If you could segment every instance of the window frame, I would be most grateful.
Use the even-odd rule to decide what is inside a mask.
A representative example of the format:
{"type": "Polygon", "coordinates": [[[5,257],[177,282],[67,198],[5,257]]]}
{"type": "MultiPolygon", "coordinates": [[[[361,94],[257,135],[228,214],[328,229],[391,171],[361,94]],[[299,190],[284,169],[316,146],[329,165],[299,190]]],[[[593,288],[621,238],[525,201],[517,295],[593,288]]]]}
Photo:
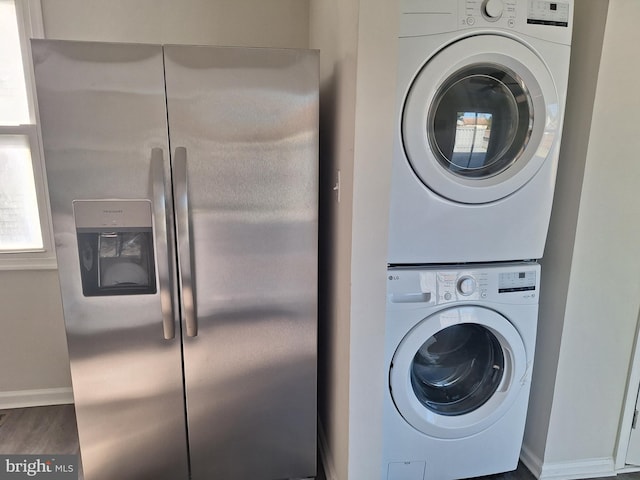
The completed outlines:
{"type": "Polygon", "coordinates": [[[0,135],[24,135],[28,140],[30,150],[43,245],[43,249],[21,251],[17,250],[0,252],[0,270],[27,270],[56,269],[57,265],[54,243],[45,165],[40,131],[35,84],[30,44],[30,38],[44,38],[44,31],[42,13],[42,8],[40,0],[14,0],[16,13],[27,95],[29,114],[32,123],[17,125],[0,125],[0,135]]]}

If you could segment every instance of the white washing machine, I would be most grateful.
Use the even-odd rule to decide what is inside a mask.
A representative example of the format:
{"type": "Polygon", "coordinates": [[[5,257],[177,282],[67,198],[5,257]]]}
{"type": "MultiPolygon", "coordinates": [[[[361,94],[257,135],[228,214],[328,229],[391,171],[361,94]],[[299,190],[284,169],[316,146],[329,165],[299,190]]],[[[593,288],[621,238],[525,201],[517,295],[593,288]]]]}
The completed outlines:
{"type": "Polygon", "coordinates": [[[540,266],[534,261],[460,267],[442,266],[389,268],[385,358],[389,383],[384,397],[383,480],[447,480],[467,478],[514,470],[517,466],[524,432],[535,346],[540,278],[540,266]]]}
{"type": "Polygon", "coordinates": [[[392,175],[388,264],[416,264],[506,261],[540,258],[543,253],[552,204],[568,76],[573,6],[573,0],[401,0],[396,130],[392,175]]]}

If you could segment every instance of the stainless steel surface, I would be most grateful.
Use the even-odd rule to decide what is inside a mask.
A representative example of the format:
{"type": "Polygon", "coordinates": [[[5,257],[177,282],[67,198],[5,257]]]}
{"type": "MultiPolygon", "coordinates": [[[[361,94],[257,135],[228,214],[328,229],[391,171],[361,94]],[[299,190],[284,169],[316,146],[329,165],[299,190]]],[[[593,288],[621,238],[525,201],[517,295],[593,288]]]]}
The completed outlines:
{"type": "Polygon", "coordinates": [[[173,281],[169,267],[170,259],[168,242],[165,185],[165,168],[163,151],[159,148],[153,148],[151,154],[153,208],[155,215],[155,222],[154,226],[159,290],[162,315],[162,325],[164,337],[167,341],[175,338],[175,327],[176,315],[174,305],[173,281]]]}
{"type": "Polygon", "coordinates": [[[137,199],[135,200],[73,200],[73,207],[76,230],[93,230],[105,227],[122,228],[152,228],[152,219],[150,203],[146,200],[137,199]]]}
{"type": "Polygon", "coordinates": [[[186,479],[188,474],[180,341],[165,341],[160,325],[162,318],[160,294],[101,297],[84,297],[82,292],[72,202],[84,199],[152,199],[150,153],[156,147],[168,153],[168,145],[163,73],[162,49],[156,46],[36,41],[32,45],[46,165],[50,193],[59,271],[84,472],[86,480],[143,479],[186,479]]]}
{"type": "Polygon", "coordinates": [[[317,209],[318,183],[318,51],[170,46],[158,46],[33,41],[34,61],[56,242],[85,478],[91,480],[187,479],[184,394],[189,437],[190,471],[193,480],[226,480],[307,478],[316,475],[317,209]],[[82,293],[71,204],[78,199],[138,199],[153,201],[156,257],[159,285],[158,294],[86,298],[82,293]],[[189,288],[193,294],[193,311],[199,327],[197,337],[189,325],[181,331],[181,341],[165,339],[170,298],[174,306],[173,329],[180,328],[178,312],[189,312],[189,288]],[[166,228],[168,272],[158,265],[163,248],[162,226],[166,228]],[[177,152],[169,163],[168,133],[177,152]]]}
{"type": "Polygon", "coordinates": [[[187,336],[192,337],[197,336],[198,328],[195,306],[195,295],[192,277],[192,266],[193,258],[191,252],[188,185],[187,170],[187,153],[185,147],[176,147],[173,165],[173,173],[175,194],[175,205],[179,268],[180,285],[182,302],[182,309],[187,336]]]}
{"type": "Polygon", "coordinates": [[[172,145],[185,147],[188,153],[189,206],[194,283],[199,330],[198,337],[184,337],[185,377],[192,475],[195,480],[223,479],[228,480],[301,478],[316,475],[316,345],[318,53],[298,50],[251,49],[167,46],[165,52],[167,103],[172,145]]]}

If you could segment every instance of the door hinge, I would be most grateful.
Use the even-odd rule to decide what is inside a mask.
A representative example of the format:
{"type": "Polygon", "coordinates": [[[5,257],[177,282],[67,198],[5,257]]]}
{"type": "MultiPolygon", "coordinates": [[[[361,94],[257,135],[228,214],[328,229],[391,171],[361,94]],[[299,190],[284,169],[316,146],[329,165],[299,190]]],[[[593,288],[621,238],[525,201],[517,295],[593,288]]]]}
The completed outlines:
{"type": "Polygon", "coordinates": [[[639,411],[638,410],[634,410],[633,418],[632,423],[632,429],[636,429],[637,424],[638,416],[639,411]]]}

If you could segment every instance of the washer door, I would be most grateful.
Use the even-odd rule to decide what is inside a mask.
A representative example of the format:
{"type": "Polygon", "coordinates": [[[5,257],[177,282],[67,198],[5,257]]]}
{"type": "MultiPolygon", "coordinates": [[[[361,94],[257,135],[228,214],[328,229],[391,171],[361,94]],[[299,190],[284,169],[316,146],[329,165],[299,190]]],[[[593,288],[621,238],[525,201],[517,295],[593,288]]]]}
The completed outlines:
{"type": "Polygon", "coordinates": [[[493,424],[505,414],[514,402],[523,386],[520,380],[526,375],[527,365],[525,347],[517,330],[506,318],[492,310],[477,306],[463,306],[442,310],[424,319],[403,338],[394,355],[390,375],[391,394],[397,409],[404,419],[416,429],[430,436],[449,439],[466,437],[481,431],[493,424]]]}
{"type": "Polygon", "coordinates": [[[401,131],[404,148],[412,168],[424,185],[441,196],[459,203],[478,204],[496,201],[513,193],[533,178],[548,157],[558,131],[559,109],[556,89],[551,75],[542,60],[526,46],[508,37],[493,35],[480,35],[459,40],[443,49],[430,59],[418,74],[409,90],[404,106],[401,131]]]}

